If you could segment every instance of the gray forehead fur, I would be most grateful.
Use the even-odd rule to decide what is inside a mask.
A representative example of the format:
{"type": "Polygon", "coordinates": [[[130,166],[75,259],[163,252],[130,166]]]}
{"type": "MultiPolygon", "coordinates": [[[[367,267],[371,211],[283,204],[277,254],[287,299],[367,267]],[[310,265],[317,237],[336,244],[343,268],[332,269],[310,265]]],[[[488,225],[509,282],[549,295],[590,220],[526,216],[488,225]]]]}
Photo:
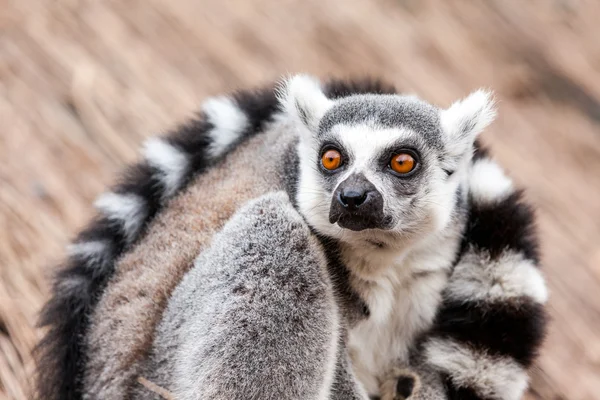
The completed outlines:
{"type": "Polygon", "coordinates": [[[369,123],[389,128],[408,128],[423,137],[430,146],[441,149],[443,145],[439,112],[438,108],[412,96],[386,95],[374,95],[357,95],[344,98],[336,102],[333,107],[326,112],[319,124],[319,133],[322,134],[329,131],[337,124],[352,124],[369,123]]]}

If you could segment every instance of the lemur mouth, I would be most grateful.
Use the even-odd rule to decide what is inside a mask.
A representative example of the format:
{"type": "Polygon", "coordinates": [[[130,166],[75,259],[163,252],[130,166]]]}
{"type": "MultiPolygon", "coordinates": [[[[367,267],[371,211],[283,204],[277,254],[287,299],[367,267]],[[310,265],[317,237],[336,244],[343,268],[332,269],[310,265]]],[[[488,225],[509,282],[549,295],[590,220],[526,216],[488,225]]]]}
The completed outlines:
{"type": "Polygon", "coordinates": [[[368,215],[362,215],[355,213],[341,213],[331,212],[329,216],[329,220],[332,225],[336,223],[342,228],[357,232],[369,229],[376,229],[385,230],[389,229],[392,224],[392,217],[388,216],[383,217],[368,215]]]}
{"type": "Polygon", "coordinates": [[[341,215],[337,220],[332,222],[333,223],[337,222],[340,227],[354,231],[360,231],[368,229],[375,229],[382,228],[381,220],[353,215],[341,215]]]}

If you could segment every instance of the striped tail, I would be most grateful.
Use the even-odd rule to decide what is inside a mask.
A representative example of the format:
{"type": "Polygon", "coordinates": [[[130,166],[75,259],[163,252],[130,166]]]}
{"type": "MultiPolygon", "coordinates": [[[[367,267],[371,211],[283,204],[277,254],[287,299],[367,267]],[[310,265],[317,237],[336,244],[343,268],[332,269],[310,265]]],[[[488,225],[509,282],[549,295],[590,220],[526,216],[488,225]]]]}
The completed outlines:
{"type": "Polygon", "coordinates": [[[522,199],[522,192],[514,190],[511,182],[496,163],[489,159],[484,150],[478,150],[474,158],[469,183],[469,216],[460,258],[453,270],[433,329],[421,344],[420,355],[424,363],[444,377],[448,399],[519,400],[528,386],[528,369],[532,364],[544,338],[547,318],[544,306],[548,296],[546,285],[538,267],[539,262],[538,245],[534,229],[534,216],[532,210],[522,199]]]}
{"type": "Polygon", "coordinates": [[[208,168],[239,143],[261,130],[279,109],[273,89],[269,89],[250,92],[240,92],[230,96],[211,98],[204,103],[199,117],[164,137],[148,139],[143,149],[144,160],[128,169],[119,183],[111,191],[100,196],[95,203],[98,212],[96,217],[68,248],[69,257],[65,265],[56,275],[52,290],[52,297],[41,313],[40,325],[50,328],[36,350],[38,356],[37,395],[40,399],[57,400],[81,399],[81,379],[85,364],[85,351],[83,338],[87,330],[91,313],[113,273],[116,259],[134,244],[143,234],[148,224],[164,205],[190,181],[192,177],[208,168]]]}

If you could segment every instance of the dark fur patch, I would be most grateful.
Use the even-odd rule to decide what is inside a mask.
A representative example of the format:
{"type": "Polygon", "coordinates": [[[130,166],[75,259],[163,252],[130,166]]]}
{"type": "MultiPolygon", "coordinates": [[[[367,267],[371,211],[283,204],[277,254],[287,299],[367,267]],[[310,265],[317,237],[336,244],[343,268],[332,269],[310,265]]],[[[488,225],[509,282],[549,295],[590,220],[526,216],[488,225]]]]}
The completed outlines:
{"type": "Polygon", "coordinates": [[[273,117],[279,110],[279,103],[272,85],[264,88],[247,91],[239,91],[233,94],[234,99],[238,105],[244,112],[247,116],[250,122],[250,126],[244,134],[245,137],[249,136],[264,129],[266,123],[272,121],[273,117]]]}
{"type": "Polygon", "coordinates": [[[341,315],[347,316],[350,325],[370,316],[370,311],[368,306],[364,301],[352,287],[350,283],[350,272],[339,258],[339,245],[337,241],[333,239],[325,237],[313,231],[313,232],[319,239],[324,248],[328,263],[329,274],[331,278],[339,305],[343,308],[341,315]]]}
{"type": "Polygon", "coordinates": [[[415,378],[411,376],[401,376],[397,378],[396,389],[396,393],[404,399],[408,398],[412,393],[414,389],[415,385],[415,378]]]}
{"type": "Polygon", "coordinates": [[[110,253],[105,255],[102,265],[98,265],[98,260],[88,259],[82,260],[77,257],[70,259],[64,268],[60,269],[54,280],[52,297],[41,312],[40,325],[50,327],[36,349],[37,363],[37,396],[41,399],[55,400],[62,399],[70,400],[81,398],[81,378],[85,363],[85,351],[83,338],[89,323],[89,316],[114,269],[114,257],[125,247],[124,238],[119,226],[104,218],[99,218],[80,234],[77,241],[82,242],[94,240],[103,240],[108,244],[110,253]]]}
{"type": "Polygon", "coordinates": [[[522,191],[517,191],[501,201],[491,204],[480,204],[470,198],[469,215],[461,252],[473,247],[478,251],[487,251],[493,259],[497,259],[506,249],[521,253],[527,258],[539,263],[539,247],[534,224],[534,214],[532,208],[523,201],[522,191]]]}
{"type": "Polygon", "coordinates": [[[121,252],[125,245],[125,237],[120,226],[116,225],[111,221],[106,218],[98,216],[82,231],[80,232],[75,241],[76,243],[85,242],[107,240],[112,246],[113,257],[121,252]]]}
{"type": "Polygon", "coordinates": [[[292,204],[295,209],[298,210],[297,198],[296,197],[299,181],[299,174],[298,174],[300,162],[298,152],[295,150],[298,143],[296,139],[287,150],[288,160],[283,166],[283,180],[284,188],[287,193],[292,204]]]}
{"type": "Polygon", "coordinates": [[[387,83],[377,79],[369,78],[363,78],[350,81],[337,79],[330,80],[325,86],[325,94],[331,99],[337,99],[356,94],[393,94],[397,92],[393,85],[387,83]]]}
{"type": "Polygon", "coordinates": [[[180,150],[189,157],[190,167],[189,173],[187,178],[188,182],[194,175],[205,168],[208,162],[207,149],[210,144],[210,136],[207,134],[214,126],[202,116],[191,120],[184,124],[179,126],[177,130],[167,136],[167,141],[180,150]]]}
{"type": "Polygon", "coordinates": [[[474,143],[474,147],[473,160],[474,161],[484,158],[490,158],[489,152],[487,148],[483,145],[479,139],[476,139],[474,143]]]}
{"type": "Polygon", "coordinates": [[[478,395],[474,389],[467,387],[458,387],[454,384],[450,378],[446,376],[444,379],[444,384],[447,397],[448,400],[492,400],[478,395]]]}
{"type": "Polygon", "coordinates": [[[510,301],[484,302],[460,301],[452,301],[446,300],[439,311],[431,335],[445,337],[465,343],[493,355],[510,356],[525,367],[530,367],[545,336],[546,314],[543,306],[526,297],[520,297],[510,301]]]}
{"type": "Polygon", "coordinates": [[[145,200],[147,217],[148,220],[154,217],[161,206],[161,199],[165,189],[160,178],[161,172],[155,168],[145,163],[141,163],[132,166],[127,169],[120,183],[113,189],[117,193],[131,193],[137,195],[145,200]]]}

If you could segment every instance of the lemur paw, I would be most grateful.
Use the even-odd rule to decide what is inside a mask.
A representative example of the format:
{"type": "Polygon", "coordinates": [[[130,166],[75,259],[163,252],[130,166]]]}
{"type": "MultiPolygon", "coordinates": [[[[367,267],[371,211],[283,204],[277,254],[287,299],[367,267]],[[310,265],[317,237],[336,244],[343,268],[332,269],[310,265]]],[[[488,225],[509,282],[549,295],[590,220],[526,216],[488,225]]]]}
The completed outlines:
{"type": "Polygon", "coordinates": [[[381,400],[407,400],[413,398],[413,395],[420,389],[420,379],[415,373],[408,369],[402,368],[394,368],[388,376],[382,383],[380,387],[381,400]]]}

